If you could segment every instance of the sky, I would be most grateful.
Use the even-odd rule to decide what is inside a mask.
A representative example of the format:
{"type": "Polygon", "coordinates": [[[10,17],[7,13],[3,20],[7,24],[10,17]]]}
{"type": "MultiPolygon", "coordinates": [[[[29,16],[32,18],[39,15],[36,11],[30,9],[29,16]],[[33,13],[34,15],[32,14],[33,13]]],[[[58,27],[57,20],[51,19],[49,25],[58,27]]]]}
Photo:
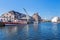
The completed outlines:
{"type": "Polygon", "coordinates": [[[25,15],[25,11],[23,9],[24,7],[30,16],[31,16],[35,13],[38,12],[38,13],[41,17],[46,19],[50,19],[55,16],[56,16],[60,17],[60,0],[0,0],[0,15],[2,15],[2,14],[12,10],[14,10],[18,12],[24,13],[25,15]]]}

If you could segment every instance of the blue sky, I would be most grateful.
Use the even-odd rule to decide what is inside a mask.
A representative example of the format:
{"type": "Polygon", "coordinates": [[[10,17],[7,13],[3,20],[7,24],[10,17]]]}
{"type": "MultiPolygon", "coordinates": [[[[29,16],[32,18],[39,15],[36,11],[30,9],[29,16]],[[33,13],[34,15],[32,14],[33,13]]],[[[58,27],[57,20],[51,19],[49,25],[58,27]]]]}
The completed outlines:
{"type": "Polygon", "coordinates": [[[23,13],[25,13],[23,9],[24,7],[26,9],[29,14],[29,15],[33,15],[35,13],[33,12],[38,12],[41,17],[44,18],[51,19],[51,17],[58,16],[60,17],[60,0],[0,0],[0,15],[11,10],[13,10],[23,13]]]}

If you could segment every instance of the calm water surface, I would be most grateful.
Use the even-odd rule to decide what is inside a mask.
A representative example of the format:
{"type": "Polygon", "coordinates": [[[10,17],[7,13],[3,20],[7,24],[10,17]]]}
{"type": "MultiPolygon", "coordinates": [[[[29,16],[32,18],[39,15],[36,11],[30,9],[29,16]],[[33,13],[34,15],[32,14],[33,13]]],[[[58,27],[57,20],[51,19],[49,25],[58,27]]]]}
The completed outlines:
{"type": "Polygon", "coordinates": [[[0,40],[60,40],[60,24],[53,23],[47,22],[43,23],[35,24],[24,25],[12,26],[10,26],[0,27],[0,40]]]}

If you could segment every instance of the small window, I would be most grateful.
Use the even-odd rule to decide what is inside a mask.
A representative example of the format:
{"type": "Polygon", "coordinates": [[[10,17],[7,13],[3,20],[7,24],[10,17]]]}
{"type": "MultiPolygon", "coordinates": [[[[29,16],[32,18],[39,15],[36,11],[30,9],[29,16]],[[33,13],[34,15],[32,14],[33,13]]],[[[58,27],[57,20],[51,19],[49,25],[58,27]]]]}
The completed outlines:
{"type": "Polygon", "coordinates": [[[5,19],[5,16],[4,17],[5,19]]]}
{"type": "Polygon", "coordinates": [[[7,15],[8,15],[8,14],[7,13],[7,15]]]}
{"type": "Polygon", "coordinates": [[[11,16],[8,17],[11,18],[11,16]]]}

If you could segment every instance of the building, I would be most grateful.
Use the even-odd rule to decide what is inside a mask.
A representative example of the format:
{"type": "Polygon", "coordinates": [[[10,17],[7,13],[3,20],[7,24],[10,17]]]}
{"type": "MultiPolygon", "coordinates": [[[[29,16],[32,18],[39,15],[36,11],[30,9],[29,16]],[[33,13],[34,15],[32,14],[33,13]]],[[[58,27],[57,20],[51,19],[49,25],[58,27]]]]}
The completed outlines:
{"type": "Polygon", "coordinates": [[[24,14],[20,13],[13,10],[11,11],[10,11],[6,13],[2,14],[2,16],[0,17],[5,18],[1,21],[6,22],[14,22],[14,20],[19,20],[21,18],[27,16],[24,14]]]}
{"type": "Polygon", "coordinates": [[[51,21],[52,22],[60,22],[60,17],[53,17],[51,21]]]}
{"type": "Polygon", "coordinates": [[[21,19],[19,20],[28,21],[34,21],[34,19],[30,16],[26,17],[19,18],[21,19]]]}
{"type": "Polygon", "coordinates": [[[5,18],[1,18],[0,16],[0,22],[3,22],[5,18]]]}
{"type": "Polygon", "coordinates": [[[26,15],[22,13],[17,12],[13,10],[11,11],[10,11],[1,15],[1,19],[2,17],[1,21],[6,22],[16,22],[23,21],[27,21],[27,19],[30,21],[34,20],[33,19],[32,17],[28,15],[29,16],[27,17],[27,15],[26,15]]]}
{"type": "Polygon", "coordinates": [[[41,21],[41,17],[37,14],[39,13],[34,13],[33,16],[32,16],[35,21],[41,21]]]}

